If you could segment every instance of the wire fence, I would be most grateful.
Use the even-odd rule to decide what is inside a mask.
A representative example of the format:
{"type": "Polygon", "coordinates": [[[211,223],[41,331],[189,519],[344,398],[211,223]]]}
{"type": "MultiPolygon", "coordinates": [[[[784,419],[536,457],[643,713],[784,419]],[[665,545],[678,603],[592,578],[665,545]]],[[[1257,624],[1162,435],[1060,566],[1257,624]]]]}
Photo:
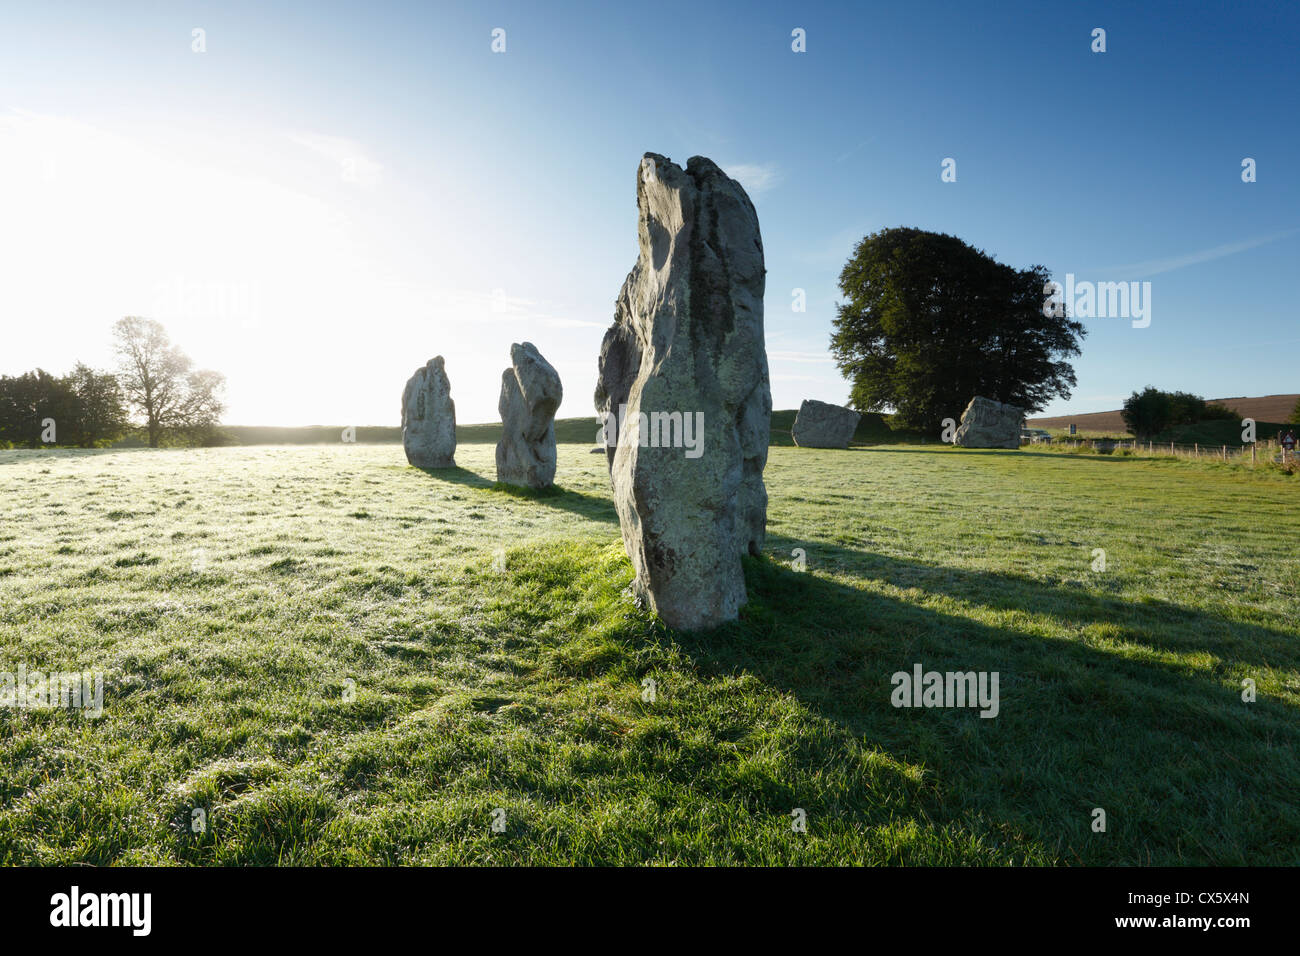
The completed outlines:
{"type": "Polygon", "coordinates": [[[1285,465],[1300,462],[1300,450],[1287,448],[1272,439],[1242,445],[1163,442],[1133,440],[1086,439],[1052,440],[1050,447],[1077,450],[1086,448],[1102,454],[1122,451],[1128,454],[1230,461],[1273,462],[1285,465]]]}

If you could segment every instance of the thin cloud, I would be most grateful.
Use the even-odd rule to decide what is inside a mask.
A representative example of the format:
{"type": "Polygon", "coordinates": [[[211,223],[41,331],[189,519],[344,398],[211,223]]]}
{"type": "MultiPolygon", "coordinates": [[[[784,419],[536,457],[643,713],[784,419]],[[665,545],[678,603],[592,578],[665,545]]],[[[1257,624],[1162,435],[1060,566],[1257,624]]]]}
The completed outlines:
{"type": "Polygon", "coordinates": [[[612,323],[608,322],[596,322],[576,319],[554,318],[547,318],[543,320],[548,327],[565,329],[570,328],[592,328],[603,329],[608,327],[612,323]]]}
{"type": "Polygon", "coordinates": [[[875,140],[877,137],[873,136],[860,142],[855,146],[833,159],[833,164],[838,164],[842,162],[859,151],[864,147],[875,140]]]}
{"type": "Polygon", "coordinates": [[[367,188],[373,188],[378,184],[383,167],[371,158],[363,146],[351,139],[321,134],[297,132],[288,135],[291,141],[325,158],[337,167],[342,180],[367,188]]]}
{"type": "Polygon", "coordinates": [[[1296,235],[1300,228],[1237,242],[1224,244],[1212,248],[1178,256],[1146,261],[1097,271],[1123,279],[1143,278],[1226,257],[1282,239],[1296,235]]]}
{"type": "Polygon", "coordinates": [[[801,363],[830,364],[834,361],[830,354],[814,352],[790,351],[768,351],[769,359],[773,361],[779,361],[801,363]]]}
{"type": "Polygon", "coordinates": [[[857,243],[876,228],[866,224],[840,230],[817,243],[794,253],[794,258],[801,263],[815,268],[840,270],[852,256],[857,243]]]}
{"type": "Polygon", "coordinates": [[[732,178],[738,180],[748,193],[755,195],[763,193],[774,187],[781,179],[780,172],[774,164],[751,164],[742,163],[725,166],[724,171],[732,178]]]}
{"type": "Polygon", "coordinates": [[[440,290],[434,294],[435,305],[459,318],[470,317],[481,320],[502,320],[506,321],[529,320],[546,317],[546,313],[538,313],[534,307],[538,305],[535,300],[509,295],[503,289],[483,290],[459,290],[440,290]]]}
{"type": "Polygon", "coordinates": [[[553,305],[532,299],[507,294],[504,289],[481,290],[449,289],[436,291],[433,295],[434,307],[443,314],[460,319],[471,317],[478,321],[491,321],[535,323],[549,328],[564,329],[584,328],[605,329],[610,323],[573,318],[555,314],[557,310],[553,305]]]}

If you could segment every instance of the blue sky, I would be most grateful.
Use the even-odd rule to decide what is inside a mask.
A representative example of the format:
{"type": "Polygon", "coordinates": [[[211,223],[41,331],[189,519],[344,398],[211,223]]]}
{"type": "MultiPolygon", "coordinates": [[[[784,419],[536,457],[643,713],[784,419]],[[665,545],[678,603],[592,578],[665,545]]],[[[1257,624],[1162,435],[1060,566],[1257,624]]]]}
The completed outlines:
{"type": "Polygon", "coordinates": [[[198,362],[227,372],[230,424],[397,423],[403,381],[433,354],[444,354],[462,422],[492,420],[510,342],[532,340],[558,368],[567,390],[560,416],[590,414],[598,345],[636,251],[635,173],[642,152],[709,156],[746,184],[759,212],[768,266],[766,321],[775,407],[796,407],[802,397],[842,402],[849,391],[826,353],[839,271],[858,237],[899,224],[952,233],[1015,266],[1045,265],[1060,279],[1152,282],[1150,327],[1115,318],[1090,320],[1074,398],[1045,412],[1104,410],[1147,383],[1218,397],[1300,391],[1300,324],[1291,285],[1300,263],[1299,15],[1295,4],[1097,4],[517,3],[223,3],[29,4],[0,13],[0,372],[110,363],[108,329],[124,313],[158,317],[198,362]],[[1256,159],[1257,182],[1241,182],[1242,158],[1256,159]],[[941,182],[941,160],[956,159],[957,182],[941,182]],[[791,51],[792,29],[806,30],[806,53],[791,51]],[[1095,27],[1106,29],[1106,53],[1091,52],[1095,27]],[[791,310],[793,289],[806,290],[806,313],[791,310]],[[490,50],[496,27],[505,29],[505,53],[490,50]],[[203,29],[206,52],[193,51],[193,30],[203,29]]]}

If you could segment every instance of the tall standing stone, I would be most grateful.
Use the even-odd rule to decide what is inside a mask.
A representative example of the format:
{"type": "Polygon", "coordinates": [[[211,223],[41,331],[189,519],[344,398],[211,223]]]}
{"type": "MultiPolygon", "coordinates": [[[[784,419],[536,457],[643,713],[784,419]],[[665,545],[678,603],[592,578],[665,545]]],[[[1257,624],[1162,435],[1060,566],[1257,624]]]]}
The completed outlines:
{"type": "Polygon", "coordinates": [[[767,496],[762,477],[769,445],[771,401],[763,322],[764,258],[756,210],[741,186],[705,157],[690,158],[685,170],[661,155],[646,153],[638,169],[639,257],[617,298],[615,319],[602,344],[595,402],[603,420],[614,496],[625,545],[636,573],[632,590],[672,627],[697,631],[734,619],[746,599],[741,555],[759,553],[765,534],[767,496]]]}
{"type": "Polygon", "coordinates": [[[554,418],[563,396],[561,382],[557,372],[540,354],[532,342],[511,345],[512,366],[503,371],[499,407],[503,425],[502,436],[496,447],[497,481],[539,489],[549,488],[553,483],[556,467],[556,446],[554,418]]]}
{"type": "Polygon", "coordinates": [[[403,446],[409,463],[416,467],[430,469],[455,467],[454,456],[456,444],[455,427],[455,408],[442,356],[437,356],[415,372],[405,386],[402,401],[403,446]]]}

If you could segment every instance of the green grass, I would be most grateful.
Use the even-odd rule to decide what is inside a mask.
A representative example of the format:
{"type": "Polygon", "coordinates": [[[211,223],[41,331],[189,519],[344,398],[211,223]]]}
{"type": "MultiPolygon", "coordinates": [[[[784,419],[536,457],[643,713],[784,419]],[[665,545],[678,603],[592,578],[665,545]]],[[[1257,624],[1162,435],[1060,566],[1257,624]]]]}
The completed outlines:
{"type": "MultiPolygon", "coordinates": [[[[222,426],[221,433],[228,438],[227,444],[247,446],[289,444],[338,444],[341,440],[343,426],[328,426],[281,427],[277,426],[222,426]]],[[[599,424],[594,415],[584,417],[557,419],[555,425],[557,441],[568,443],[595,443],[599,424]]],[[[456,436],[458,444],[495,443],[501,438],[501,422],[482,424],[461,424],[456,427],[456,436]]],[[[353,435],[358,444],[388,443],[401,443],[403,429],[399,426],[357,426],[353,435]]]]}
{"type": "Polygon", "coordinates": [[[841,451],[771,450],[768,554],[747,564],[751,600],[740,621],[709,634],[675,634],[635,607],[603,461],[582,445],[560,446],[559,493],[536,495],[494,487],[490,444],[458,448],[459,470],[427,473],[406,466],[398,446],[339,446],[95,452],[0,452],[0,670],[104,670],[105,714],[96,721],[73,712],[0,710],[0,862],[9,864],[330,863],[1261,864],[1300,861],[1300,669],[1295,596],[1300,592],[1300,482],[1279,474],[1184,461],[899,446],[841,451]],[[892,708],[890,675],[920,662],[926,669],[999,671],[1001,712],[892,708]],[[1094,807],[1106,809],[1108,832],[1090,831],[1094,807]],[[1242,679],[1257,681],[1259,700],[1242,703],[1242,679]],[[206,811],[206,832],[190,831],[193,809],[206,811]],[[1091,571],[1094,548],[1106,549],[1107,570],[1091,571]],[[791,830],[794,809],[807,811],[807,832],[791,830]],[[794,549],[806,551],[807,572],[789,567],[794,549]]]}
{"type": "MultiPolygon", "coordinates": [[[[597,445],[600,426],[597,417],[593,414],[585,417],[556,419],[554,424],[557,442],[584,444],[591,446],[597,445]]],[[[456,430],[458,443],[495,443],[500,439],[502,427],[500,422],[473,425],[458,425],[456,430]]]]}

